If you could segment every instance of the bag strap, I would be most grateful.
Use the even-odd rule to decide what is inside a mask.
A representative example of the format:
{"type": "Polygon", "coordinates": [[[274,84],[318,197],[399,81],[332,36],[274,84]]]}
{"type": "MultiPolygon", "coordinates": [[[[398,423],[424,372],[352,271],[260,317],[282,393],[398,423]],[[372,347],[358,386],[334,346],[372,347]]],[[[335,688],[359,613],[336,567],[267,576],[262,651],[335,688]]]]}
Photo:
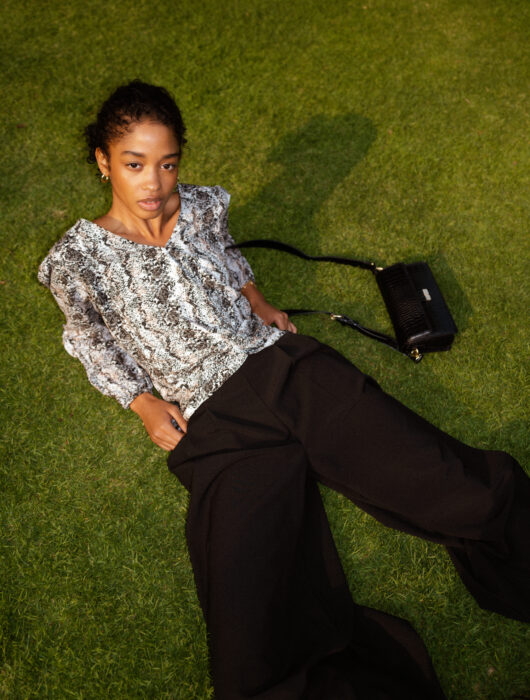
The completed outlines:
{"type": "Polygon", "coordinates": [[[299,315],[324,314],[328,316],[333,320],[337,321],[342,325],[348,326],[356,330],[362,334],[368,337],[383,343],[394,349],[399,351],[398,343],[394,338],[375,330],[366,327],[345,314],[337,314],[332,312],[321,310],[291,309],[282,309],[288,316],[299,315]]]}
{"type": "Polygon", "coordinates": [[[330,262],[352,266],[370,270],[374,273],[383,268],[378,268],[374,262],[336,256],[311,256],[298,249],[295,247],[278,240],[270,239],[254,239],[234,245],[228,246],[228,248],[238,247],[241,248],[266,248],[273,249],[289,253],[306,260],[330,262]]]}
{"type": "MultiPolygon", "coordinates": [[[[306,260],[338,263],[369,270],[375,273],[383,269],[373,262],[337,256],[311,256],[296,248],[281,241],[270,239],[255,239],[228,246],[227,248],[267,248],[289,253],[306,260]]],[[[421,354],[410,354],[400,350],[396,339],[378,331],[366,327],[345,314],[339,314],[323,310],[291,309],[283,309],[289,316],[300,315],[324,314],[343,325],[348,326],[366,336],[384,344],[419,363],[422,358],[421,354]]]]}

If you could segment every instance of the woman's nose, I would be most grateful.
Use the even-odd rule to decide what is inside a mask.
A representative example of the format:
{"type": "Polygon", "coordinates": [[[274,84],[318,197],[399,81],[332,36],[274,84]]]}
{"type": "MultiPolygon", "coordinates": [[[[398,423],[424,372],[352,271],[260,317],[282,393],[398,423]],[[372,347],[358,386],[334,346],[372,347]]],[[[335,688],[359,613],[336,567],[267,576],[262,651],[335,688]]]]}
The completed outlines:
{"type": "Polygon", "coordinates": [[[160,180],[159,173],[157,168],[145,169],[145,179],[143,185],[145,190],[152,191],[157,191],[160,187],[160,180]]]}

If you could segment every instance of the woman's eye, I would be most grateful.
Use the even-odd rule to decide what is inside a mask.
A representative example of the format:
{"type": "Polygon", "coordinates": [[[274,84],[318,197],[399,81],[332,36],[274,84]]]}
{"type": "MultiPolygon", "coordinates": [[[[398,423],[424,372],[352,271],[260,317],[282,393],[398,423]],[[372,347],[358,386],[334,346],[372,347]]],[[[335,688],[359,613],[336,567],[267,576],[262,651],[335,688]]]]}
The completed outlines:
{"type": "Polygon", "coordinates": [[[172,171],[176,168],[176,164],[170,163],[166,163],[162,165],[163,168],[167,170],[172,171]]]}
{"type": "Polygon", "coordinates": [[[141,164],[140,164],[136,162],[130,162],[132,163],[127,163],[127,167],[128,167],[134,170],[140,168],[141,164]]]}

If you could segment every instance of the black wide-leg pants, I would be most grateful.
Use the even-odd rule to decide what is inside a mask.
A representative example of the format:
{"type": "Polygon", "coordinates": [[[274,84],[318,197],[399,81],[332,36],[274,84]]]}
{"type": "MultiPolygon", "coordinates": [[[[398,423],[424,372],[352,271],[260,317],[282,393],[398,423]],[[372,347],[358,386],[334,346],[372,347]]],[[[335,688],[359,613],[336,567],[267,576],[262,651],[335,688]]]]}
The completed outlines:
{"type": "Polygon", "coordinates": [[[508,453],[470,448],[440,431],[389,396],[337,352],[310,337],[286,334],[274,345],[254,355],[191,416],[186,435],[168,458],[168,465],[190,492],[186,532],[198,593],[208,629],[212,677],[217,700],[334,700],[435,699],[444,697],[423,644],[408,622],[353,603],[338,556],[317,486],[318,480],[343,494],[386,525],[445,545],[466,586],[482,607],[522,620],[530,620],[528,593],[530,578],[530,481],[508,453]]]}

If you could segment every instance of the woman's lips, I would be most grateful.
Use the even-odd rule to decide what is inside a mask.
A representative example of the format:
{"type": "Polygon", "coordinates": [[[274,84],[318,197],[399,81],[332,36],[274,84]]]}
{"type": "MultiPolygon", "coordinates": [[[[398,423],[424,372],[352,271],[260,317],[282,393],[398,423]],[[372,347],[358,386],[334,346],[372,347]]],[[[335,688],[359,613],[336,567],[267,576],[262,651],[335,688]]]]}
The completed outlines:
{"type": "Polygon", "coordinates": [[[139,206],[145,210],[152,211],[156,210],[160,207],[162,200],[160,199],[145,199],[138,202],[139,206]]]}

